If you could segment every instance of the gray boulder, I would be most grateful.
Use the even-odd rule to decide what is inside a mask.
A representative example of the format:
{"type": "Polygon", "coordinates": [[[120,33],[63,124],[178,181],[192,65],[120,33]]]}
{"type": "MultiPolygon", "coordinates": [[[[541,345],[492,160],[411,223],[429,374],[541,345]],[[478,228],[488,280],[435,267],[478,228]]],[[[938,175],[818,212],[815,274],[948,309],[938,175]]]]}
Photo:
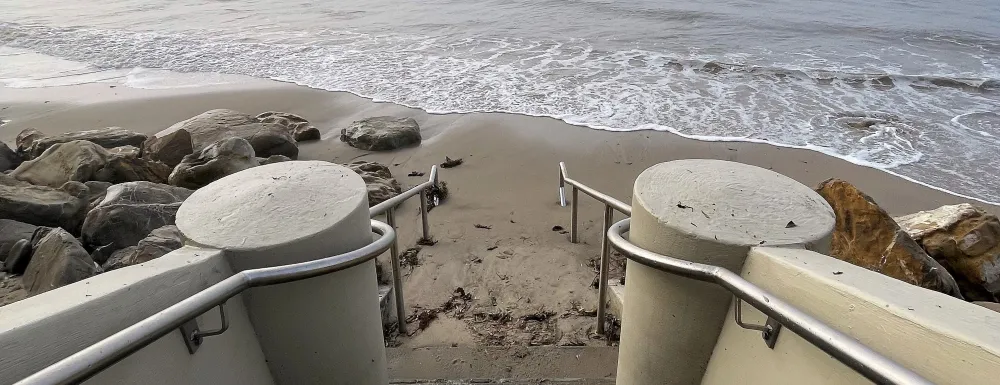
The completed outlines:
{"type": "Polygon", "coordinates": [[[109,150],[110,155],[105,166],[93,175],[93,180],[115,183],[121,183],[137,181],[147,181],[157,183],[166,183],[172,169],[164,163],[154,160],[140,157],[141,152],[137,147],[129,146],[124,146],[109,150]]]}
{"type": "Polygon", "coordinates": [[[285,128],[293,137],[298,142],[316,140],[321,140],[321,133],[317,128],[309,124],[307,120],[297,115],[289,113],[269,111],[260,114],[255,118],[264,123],[272,123],[277,124],[285,128]]]}
{"type": "Polygon", "coordinates": [[[45,137],[45,135],[36,129],[32,128],[23,129],[16,137],[15,142],[17,152],[23,159],[28,157],[31,148],[35,141],[45,137]]]}
{"type": "Polygon", "coordinates": [[[130,182],[111,186],[107,191],[106,197],[86,215],[81,232],[84,245],[95,251],[92,258],[99,263],[104,263],[115,251],[135,245],[153,230],[168,225],[174,225],[176,213],[182,203],[192,192],[188,189],[149,182],[130,182]]]}
{"type": "Polygon", "coordinates": [[[87,141],[79,140],[75,141],[53,144],[44,152],[32,160],[26,161],[16,168],[10,175],[16,178],[37,185],[53,187],[58,187],[70,181],[84,182],[93,179],[96,172],[106,166],[110,155],[106,149],[94,143],[87,141]]]}
{"type": "Polygon", "coordinates": [[[79,242],[69,233],[61,229],[54,229],[41,239],[37,246],[33,249],[31,260],[26,269],[22,282],[29,296],[36,295],[63,286],[82,280],[100,273],[100,269],[79,242]]]}
{"type": "Polygon", "coordinates": [[[139,241],[136,246],[130,246],[114,252],[111,256],[102,266],[104,271],[108,271],[149,261],[160,257],[183,246],[183,235],[176,226],[171,225],[161,227],[152,231],[147,237],[139,241]]]}
{"type": "Polygon", "coordinates": [[[89,181],[84,183],[87,189],[87,213],[91,210],[105,198],[107,191],[113,184],[109,182],[97,181],[89,181]]]}
{"type": "Polygon", "coordinates": [[[193,189],[199,188],[228,175],[254,167],[259,166],[254,149],[247,140],[240,138],[226,138],[216,142],[197,153],[186,156],[182,162],[175,167],[168,180],[171,185],[193,189]]]}
{"type": "MultiPolygon", "coordinates": [[[[48,137],[34,138],[31,142],[28,152],[28,158],[32,159],[39,156],[49,148],[57,144],[71,142],[79,140],[88,141],[108,149],[123,146],[141,146],[148,136],[118,127],[111,127],[102,129],[74,132],[48,137]]],[[[20,149],[22,143],[19,140],[18,145],[20,149]]]]}
{"type": "Polygon", "coordinates": [[[0,219],[0,261],[5,260],[10,250],[18,240],[26,239],[30,241],[34,232],[39,227],[37,226],[9,219],[0,219]]]}
{"type": "Polygon", "coordinates": [[[31,259],[32,247],[31,242],[27,239],[20,239],[12,245],[6,256],[3,267],[3,271],[15,275],[23,275],[31,259]]]}
{"type": "Polygon", "coordinates": [[[290,161],[293,159],[280,155],[273,155],[266,158],[257,158],[257,160],[260,165],[264,165],[288,161],[290,161]]]}
{"type": "Polygon", "coordinates": [[[87,206],[87,188],[79,182],[69,182],[59,188],[32,185],[4,174],[0,174],[0,219],[8,219],[40,226],[61,227],[67,231],[74,232],[78,229],[86,214],[87,206]]]}
{"type": "Polygon", "coordinates": [[[0,141],[0,172],[13,169],[20,165],[22,160],[20,156],[5,143],[0,141]]]}
{"type": "Polygon", "coordinates": [[[421,144],[421,136],[419,126],[413,118],[397,118],[384,116],[364,119],[355,122],[341,131],[341,140],[353,147],[365,150],[380,151],[389,150],[421,144]]]}
{"type": "Polygon", "coordinates": [[[387,166],[375,162],[361,161],[357,161],[347,165],[351,169],[360,175],[366,183],[368,194],[369,205],[373,206],[391,198],[401,193],[401,187],[397,180],[393,178],[390,171],[387,166]]]}
{"type": "Polygon", "coordinates": [[[185,156],[194,153],[194,148],[192,138],[190,133],[184,129],[179,129],[160,137],[153,136],[148,139],[143,146],[144,157],[161,162],[172,168],[179,164],[185,156]]]}
{"type": "Polygon", "coordinates": [[[162,138],[179,130],[185,130],[190,133],[193,146],[193,152],[197,153],[210,146],[214,143],[227,138],[243,138],[249,142],[258,156],[265,157],[276,155],[283,155],[293,159],[297,159],[298,151],[295,139],[285,128],[278,124],[261,122],[251,115],[232,110],[218,109],[211,110],[186,120],[175,124],[169,128],[156,134],[156,138],[162,138]]]}

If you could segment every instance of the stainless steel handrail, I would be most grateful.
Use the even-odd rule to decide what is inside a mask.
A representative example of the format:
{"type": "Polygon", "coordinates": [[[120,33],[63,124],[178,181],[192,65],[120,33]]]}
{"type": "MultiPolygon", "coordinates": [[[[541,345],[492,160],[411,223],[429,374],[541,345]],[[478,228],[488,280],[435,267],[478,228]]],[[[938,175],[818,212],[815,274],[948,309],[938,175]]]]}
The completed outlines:
{"type": "MultiPolygon", "coordinates": [[[[384,213],[388,225],[395,229],[396,225],[395,216],[395,208],[408,199],[419,194],[423,240],[431,240],[428,216],[427,188],[439,185],[437,165],[431,167],[430,174],[428,180],[374,206],[370,207],[370,217],[373,218],[384,213]]],[[[406,319],[398,244],[398,240],[394,240],[390,250],[390,258],[393,280],[393,294],[397,317],[397,327],[400,333],[406,334],[406,319]]]]}
{"type": "Polygon", "coordinates": [[[728,270],[721,267],[696,263],[673,258],[645,250],[623,238],[622,233],[629,231],[630,219],[624,219],[612,225],[606,234],[612,246],[631,260],[655,269],[689,278],[719,285],[791,330],[812,344],[873,382],[880,384],[934,384],[928,380],[908,369],[872,350],[856,340],[832,328],[728,270]]]}
{"type": "Polygon", "coordinates": [[[371,220],[372,231],[380,235],[374,242],[357,250],[321,259],[288,265],[242,271],[159,312],[52,365],[16,383],[22,385],[75,384],[84,381],[160,338],[174,331],[187,321],[191,320],[249,288],[297,281],[335,272],[364,263],[383,253],[395,242],[396,234],[393,228],[387,224],[371,220]]]}
{"type": "Polygon", "coordinates": [[[605,328],[606,308],[608,288],[608,279],[610,259],[610,249],[607,242],[606,232],[612,223],[615,210],[630,217],[631,213],[631,206],[575,180],[569,178],[565,163],[559,162],[559,181],[560,203],[564,208],[567,204],[565,194],[565,184],[572,186],[570,238],[572,243],[578,243],[578,190],[582,191],[605,205],[602,235],[599,277],[599,298],[597,312],[597,325],[596,330],[598,334],[605,334],[605,328]]]}

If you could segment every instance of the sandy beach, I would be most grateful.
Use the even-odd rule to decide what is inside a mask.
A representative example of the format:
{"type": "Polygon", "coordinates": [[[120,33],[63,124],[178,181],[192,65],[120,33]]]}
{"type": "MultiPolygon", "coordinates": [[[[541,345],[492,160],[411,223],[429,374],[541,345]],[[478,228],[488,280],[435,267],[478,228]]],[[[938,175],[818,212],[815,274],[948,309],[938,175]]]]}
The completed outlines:
{"type": "MultiPolygon", "coordinates": [[[[23,89],[0,88],[0,117],[12,121],[0,127],[0,140],[12,144],[17,133],[30,126],[48,134],[116,126],[150,134],[210,109],[226,108],[254,114],[266,111],[284,111],[303,116],[322,131],[323,141],[300,144],[300,159],[346,163],[360,159],[387,164],[404,187],[422,182],[424,177],[407,177],[411,171],[425,172],[448,157],[464,159],[463,165],[440,172],[451,193],[444,204],[430,212],[431,231],[438,244],[420,250],[417,266],[405,266],[404,286],[409,316],[451,302],[454,307],[420,329],[414,320],[411,335],[397,339],[402,346],[476,345],[603,345],[605,341],[592,339],[597,290],[593,286],[602,212],[599,204],[581,194],[581,244],[570,244],[567,234],[552,230],[554,226],[568,227],[569,209],[559,206],[557,190],[557,163],[564,160],[572,177],[629,203],[633,179],[650,165],[677,159],[706,158],[727,160],[772,169],[811,187],[832,176],[854,183],[894,216],[956,203],[973,203],[996,215],[1000,209],[929,188],[883,172],[811,151],[777,147],[763,144],[695,141],[660,131],[610,132],[570,125],[555,119],[498,113],[434,114],[394,104],[374,102],[348,93],[329,92],[277,82],[251,81],[246,84],[160,90],[143,90],[103,84],[23,89]],[[339,141],[339,129],[358,119],[385,115],[414,118],[421,126],[424,142],[418,147],[383,153],[360,151],[339,141]]],[[[401,249],[414,246],[420,231],[417,201],[409,201],[398,212],[401,249]]]]}

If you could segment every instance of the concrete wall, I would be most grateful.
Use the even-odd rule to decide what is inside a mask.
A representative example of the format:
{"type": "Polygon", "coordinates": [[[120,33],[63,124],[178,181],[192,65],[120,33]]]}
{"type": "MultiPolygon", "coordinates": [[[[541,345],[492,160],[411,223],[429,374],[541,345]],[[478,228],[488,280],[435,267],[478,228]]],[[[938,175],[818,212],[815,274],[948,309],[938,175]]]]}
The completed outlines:
{"type": "MultiPolygon", "coordinates": [[[[1000,380],[1000,313],[936,292],[916,287],[821,254],[799,249],[756,248],[750,254],[742,270],[743,277],[836,329],[851,336],[880,353],[938,384],[991,384],[1000,380]]],[[[767,348],[758,332],[742,329],[732,321],[732,307],[701,384],[865,384],[870,382],[787,329],[782,330],[774,350],[767,348]]],[[[743,315],[745,321],[763,325],[766,316],[744,303],[743,315]]]]}
{"type": "MultiPolygon", "coordinates": [[[[11,384],[88,346],[93,344],[230,276],[233,272],[220,251],[186,247],[147,263],[116,270],[17,302],[0,308],[0,384],[11,384]]],[[[91,384],[273,384],[262,353],[238,297],[226,304],[231,325],[228,332],[207,340],[195,355],[189,354],[179,333],[171,333],[86,382],[91,384]]],[[[218,312],[212,311],[198,318],[199,326],[213,328],[218,324],[218,312]]]]}

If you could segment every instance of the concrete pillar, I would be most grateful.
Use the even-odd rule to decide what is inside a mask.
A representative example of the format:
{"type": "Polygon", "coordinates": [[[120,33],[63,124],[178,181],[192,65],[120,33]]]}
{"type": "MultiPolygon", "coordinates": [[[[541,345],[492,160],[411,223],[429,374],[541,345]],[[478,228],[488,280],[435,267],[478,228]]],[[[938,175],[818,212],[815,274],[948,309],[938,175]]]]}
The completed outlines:
{"type": "MultiPolygon", "coordinates": [[[[668,162],[654,165],[639,175],[634,186],[632,221],[629,240],[642,248],[678,259],[720,266],[739,273],[750,248],[758,245],[803,247],[822,252],[828,251],[834,224],[833,211],[820,196],[807,187],[783,175],[757,167],[724,161],[691,159],[668,162]]],[[[696,384],[700,382],[724,322],[733,296],[720,286],[676,276],[629,261],[627,266],[625,299],[617,376],[617,384],[696,384]]]]}
{"type": "MultiPolygon", "coordinates": [[[[234,271],[283,265],[314,260],[358,249],[372,242],[366,187],[361,177],[345,167],[327,162],[293,161],[257,167],[225,177],[197,191],[184,203],[177,215],[177,226],[193,243],[224,250],[234,271]]],[[[251,289],[243,294],[245,305],[274,379],[280,384],[384,384],[388,381],[374,260],[342,271],[301,281],[251,289]]]]}

